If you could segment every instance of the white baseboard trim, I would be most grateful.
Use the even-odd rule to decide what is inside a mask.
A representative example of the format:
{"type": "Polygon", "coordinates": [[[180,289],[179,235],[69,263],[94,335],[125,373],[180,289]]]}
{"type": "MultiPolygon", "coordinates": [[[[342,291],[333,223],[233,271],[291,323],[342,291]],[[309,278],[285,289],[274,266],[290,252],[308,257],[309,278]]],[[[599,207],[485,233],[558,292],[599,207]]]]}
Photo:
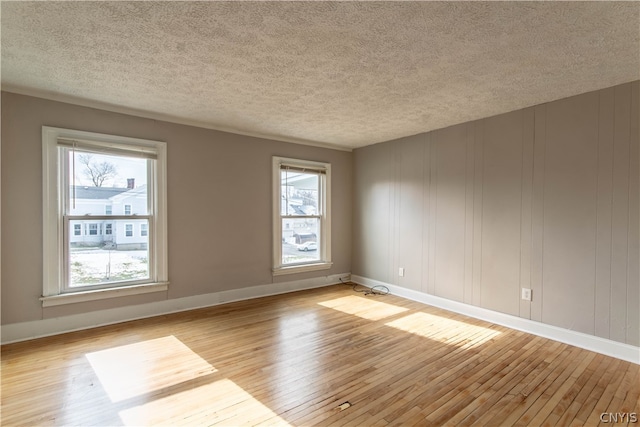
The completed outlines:
{"type": "Polygon", "coordinates": [[[591,335],[538,322],[451,300],[367,278],[362,276],[352,275],[350,281],[367,287],[386,286],[392,294],[457,313],[504,326],[592,351],[640,365],[640,347],[625,344],[591,335]]]}
{"type": "Polygon", "coordinates": [[[2,325],[1,330],[1,343],[5,344],[38,338],[134,320],[218,305],[226,303],[291,292],[308,289],[317,288],[339,283],[341,278],[348,280],[350,273],[346,273],[307,279],[262,285],[174,299],[138,305],[133,305],[98,311],[54,318],[2,325]]]}

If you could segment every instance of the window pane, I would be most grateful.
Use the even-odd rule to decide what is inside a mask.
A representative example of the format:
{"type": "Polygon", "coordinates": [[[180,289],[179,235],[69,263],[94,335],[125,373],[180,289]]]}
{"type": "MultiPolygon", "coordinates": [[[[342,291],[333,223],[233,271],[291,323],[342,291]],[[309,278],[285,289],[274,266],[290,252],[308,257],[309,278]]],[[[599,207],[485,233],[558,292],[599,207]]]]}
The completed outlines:
{"type": "Polygon", "coordinates": [[[91,153],[82,151],[67,149],[69,157],[69,193],[70,215],[129,215],[133,214],[146,215],[148,211],[147,172],[149,160],[145,159],[122,156],[91,153]]]}
{"type": "MultiPolygon", "coordinates": [[[[70,221],[69,252],[69,287],[75,287],[107,284],[126,281],[150,279],[148,258],[149,260],[148,236],[137,236],[125,237],[128,225],[133,229],[133,224],[116,220],[104,223],[105,234],[91,234],[93,226],[98,224],[81,221],[70,221]],[[89,234],[85,235],[76,235],[75,230],[83,224],[88,224],[89,234]]],[[[135,226],[148,228],[148,220],[136,220],[135,226]]]]}
{"type": "Polygon", "coordinates": [[[320,260],[320,253],[319,249],[320,245],[319,239],[320,233],[318,218],[282,218],[282,262],[284,265],[305,262],[316,261],[320,260]]]}
{"type": "Polygon", "coordinates": [[[320,212],[318,203],[319,197],[319,175],[308,173],[292,172],[285,170],[281,170],[281,193],[282,197],[281,204],[281,215],[316,215],[320,212]]]}

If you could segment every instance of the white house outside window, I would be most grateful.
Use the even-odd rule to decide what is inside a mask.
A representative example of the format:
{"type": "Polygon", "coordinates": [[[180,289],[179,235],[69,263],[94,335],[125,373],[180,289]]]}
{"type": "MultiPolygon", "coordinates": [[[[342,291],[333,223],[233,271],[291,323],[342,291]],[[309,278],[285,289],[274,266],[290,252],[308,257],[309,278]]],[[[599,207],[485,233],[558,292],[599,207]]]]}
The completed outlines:
{"type": "Polygon", "coordinates": [[[331,268],[331,234],[330,197],[331,165],[327,163],[277,157],[273,157],[273,166],[273,274],[278,275],[331,268]]]}
{"type": "Polygon", "coordinates": [[[43,127],[44,262],[43,305],[48,306],[125,295],[167,290],[166,195],[166,144],[159,142],[48,127],[43,127]],[[133,236],[134,223],[149,230],[146,235],[133,236]]]}

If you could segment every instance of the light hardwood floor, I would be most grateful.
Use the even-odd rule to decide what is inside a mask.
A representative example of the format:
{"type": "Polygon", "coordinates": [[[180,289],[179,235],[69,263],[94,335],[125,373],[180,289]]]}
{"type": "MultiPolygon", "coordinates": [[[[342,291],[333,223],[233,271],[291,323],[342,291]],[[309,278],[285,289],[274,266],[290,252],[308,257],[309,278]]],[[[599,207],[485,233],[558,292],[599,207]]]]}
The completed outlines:
{"type": "Polygon", "coordinates": [[[393,296],[366,296],[342,285],[252,300],[2,346],[2,426],[69,425],[296,425],[376,426],[505,425],[622,425],[630,423],[601,423],[601,413],[640,413],[640,366],[542,338],[462,316],[393,296]],[[341,411],[336,408],[346,400],[353,406],[341,411]]]}

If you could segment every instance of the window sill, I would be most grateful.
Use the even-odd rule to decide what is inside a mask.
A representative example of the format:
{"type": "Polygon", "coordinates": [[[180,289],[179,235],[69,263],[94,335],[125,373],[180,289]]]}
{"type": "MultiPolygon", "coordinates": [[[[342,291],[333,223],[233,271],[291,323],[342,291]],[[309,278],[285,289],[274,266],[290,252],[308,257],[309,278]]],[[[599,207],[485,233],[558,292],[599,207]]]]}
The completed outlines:
{"type": "Polygon", "coordinates": [[[323,270],[331,268],[333,263],[329,262],[321,262],[319,263],[309,264],[290,266],[275,268],[272,271],[272,275],[276,276],[299,273],[312,271],[323,270]]]}
{"type": "Polygon", "coordinates": [[[40,297],[43,307],[49,307],[82,302],[93,301],[124,296],[166,291],[168,288],[168,282],[163,282],[159,283],[152,283],[114,288],[93,290],[42,297],[40,297]]]}

